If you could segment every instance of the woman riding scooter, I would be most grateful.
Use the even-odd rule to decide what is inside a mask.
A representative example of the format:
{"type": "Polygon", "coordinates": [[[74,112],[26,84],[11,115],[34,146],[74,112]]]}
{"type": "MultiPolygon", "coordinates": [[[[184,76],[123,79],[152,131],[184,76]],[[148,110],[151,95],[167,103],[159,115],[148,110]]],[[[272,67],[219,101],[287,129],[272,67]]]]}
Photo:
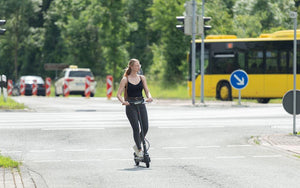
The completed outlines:
{"type": "Polygon", "coordinates": [[[147,134],[148,128],[148,119],[147,112],[145,104],[140,104],[140,114],[142,123],[141,125],[143,129],[144,137],[140,136],[139,124],[138,113],[137,108],[133,105],[128,102],[132,102],[144,100],[142,93],[142,90],[144,90],[147,98],[145,101],[148,102],[152,102],[153,100],[147,85],[146,77],[142,75],[137,75],[141,67],[139,60],[135,59],[131,59],[129,62],[123,77],[120,83],[117,95],[118,100],[124,105],[126,106],[126,114],[129,121],[133,130],[133,135],[135,143],[133,147],[135,154],[139,157],[143,157],[142,147],[141,146],[141,142],[147,134]],[[124,100],[122,94],[124,91],[124,100]]]}

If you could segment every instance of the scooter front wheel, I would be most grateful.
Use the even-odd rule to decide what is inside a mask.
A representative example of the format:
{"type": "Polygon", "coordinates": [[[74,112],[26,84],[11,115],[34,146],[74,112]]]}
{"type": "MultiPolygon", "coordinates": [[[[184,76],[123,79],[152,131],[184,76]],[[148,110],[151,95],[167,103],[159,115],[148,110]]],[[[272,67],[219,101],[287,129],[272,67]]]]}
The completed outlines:
{"type": "Polygon", "coordinates": [[[151,167],[150,166],[150,157],[149,156],[145,156],[144,158],[145,160],[144,161],[146,165],[147,168],[151,167]]]}

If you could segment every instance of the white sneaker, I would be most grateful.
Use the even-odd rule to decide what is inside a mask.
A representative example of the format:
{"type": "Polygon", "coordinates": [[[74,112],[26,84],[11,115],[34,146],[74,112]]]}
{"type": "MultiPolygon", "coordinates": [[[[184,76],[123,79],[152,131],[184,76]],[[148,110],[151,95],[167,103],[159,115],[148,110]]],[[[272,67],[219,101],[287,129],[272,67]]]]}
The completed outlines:
{"type": "Polygon", "coordinates": [[[136,145],[135,145],[132,147],[135,153],[137,154],[139,151],[136,145]]]}
{"type": "Polygon", "coordinates": [[[138,157],[143,158],[143,151],[139,151],[137,154],[138,157]]]}
{"type": "Polygon", "coordinates": [[[143,151],[139,151],[136,145],[134,145],[133,148],[135,152],[135,154],[139,157],[143,157],[143,151]]]}

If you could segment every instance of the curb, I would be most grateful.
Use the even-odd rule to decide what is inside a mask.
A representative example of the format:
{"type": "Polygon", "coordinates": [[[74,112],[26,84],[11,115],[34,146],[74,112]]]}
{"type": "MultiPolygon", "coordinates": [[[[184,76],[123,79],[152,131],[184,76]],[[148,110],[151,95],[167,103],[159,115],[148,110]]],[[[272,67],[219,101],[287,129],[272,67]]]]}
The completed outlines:
{"type": "Polygon", "coordinates": [[[259,143],[260,141],[260,145],[268,147],[281,151],[287,152],[287,153],[300,156],[300,138],[299,136],[283,134],[279,134],[275,135],[265,135],[254,138],[252,140],[256,139],[259,143]]]}

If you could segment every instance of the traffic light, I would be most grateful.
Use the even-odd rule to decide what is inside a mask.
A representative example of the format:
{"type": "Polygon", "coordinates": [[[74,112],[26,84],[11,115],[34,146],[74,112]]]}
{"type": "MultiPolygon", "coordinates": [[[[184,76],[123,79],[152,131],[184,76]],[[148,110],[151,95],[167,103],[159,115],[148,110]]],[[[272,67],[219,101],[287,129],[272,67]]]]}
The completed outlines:
{"type": "MultiPolygon", "coordinates": [[[[4,35],[4,34],[6,31],[6,29],[4,29],[0,28],[0,35],[4,35]]],[[[7,20],[0,20],[0,26],[3,25],[5,25],[6,21],[7,20]]]]}
{"type": "Polygon", "coordinates": [[[204,29],[204,31],[212,29],[211,28],[211,26],[209,25],[205,25],[205,21],[206,22],[211,20],[211,17],[203,17],[204,29]]]}
{"type": "Polygon", "coordinates": [[[182,16],[178,16],[176,17],[177,21],[182,23],[182,25],[176,25],[176,27],[177,29],[182,31],[183,33],[184,31],[184,18],[186,17],[182,16]]]}
{"type": "Polygon", "coordinates": [[[192,20],[193,10],[193,6],[192,1],[187,1],[184,5],[185,9],[184,16],[177,16],[176,18],[178,22],[182,23],[182,25],[176,25],[176,28],[180,30],[185,34],[188,35],[192,35],[192,20]]]}
{"type": "Polygon", "coordinates": [[[198,20],[199,34],[203,34],[206,30],[210,30],[211,28],[211,26],[209,25],[205,25],[205,22],[207,22],[211,20],[211,17],[203,17],[203,19],[200,15],[198,18],[198,20]]]}
{"type": "Polygon", "coordinates": [[[183,23],[180,25],[176,25],[176,28],[182,31],[183,33],[184,31],[184,34],[188,35],[192,35],[192,18],[188,16],[177,16],[176,18],[178,22],[183,23]]]}

